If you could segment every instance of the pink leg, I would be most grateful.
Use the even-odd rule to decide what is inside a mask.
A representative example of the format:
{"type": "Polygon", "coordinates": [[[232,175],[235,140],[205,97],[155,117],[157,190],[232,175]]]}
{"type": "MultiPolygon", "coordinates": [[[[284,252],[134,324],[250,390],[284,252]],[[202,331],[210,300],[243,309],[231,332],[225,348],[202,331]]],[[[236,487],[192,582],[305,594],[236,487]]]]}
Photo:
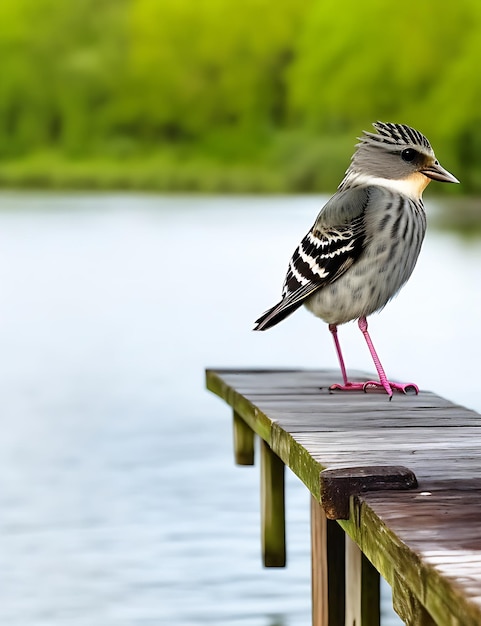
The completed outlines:
{"type": "Polygon", "coordinates": [[[347,375],[344,361],[340,345],[337,332],[337,326],[334,324],[329,324],[329,330],[333,337],[338,358],[342,375],[343,377],[344,385],[348,385],[347,375]]]}
{"type": "Polygon", "coordinates": [[[388,381],[387,377],[378,356],[368,332],[368,326],[366,318],[362,317],[358,321],[359,328],[363,334],[374,362],[379,377],[379,381],[367,381],[364,385],[365,390],[372,387],[383,387],[391,399],[394,389],[398,390],[404,393],[409,393],[414,391],[417,395],[419,388],[413,383],[400,384],[388,381]]]}
{"type": "Polygon", "coordinates": [[[331,385],[330,390],[364,390],[364,383],[355,383],[348,381],[347,374],[338,336],[337,331],[337,326],[334,324],[329,324],[329,329],[333,337],[338,358],[341,371],[343,377],[344,385],[337,384],[331,385]]]}
{"type": "Polygon", "coordinates": [[[329,329],[333,337],[343,379],[343,384],[337,384],[331,385],[330,390],[337,390],[348,391],[359,390],[366,391],[371,388],[383,388],[391,399],[393,394],[393,390],[397,390],[407,394],[413,392],[417,394],[420,389],[413,383],[400,384],[388,381],[386,374],[375,349],[372,341],[368,332],[367,318],[363,317],[358,320],[359,327],[364,336],[375,365],[379,377],[379,381],[356,382],[349,382],[337,332],[337,326],[333,324],[329,324],[329,329]]]}

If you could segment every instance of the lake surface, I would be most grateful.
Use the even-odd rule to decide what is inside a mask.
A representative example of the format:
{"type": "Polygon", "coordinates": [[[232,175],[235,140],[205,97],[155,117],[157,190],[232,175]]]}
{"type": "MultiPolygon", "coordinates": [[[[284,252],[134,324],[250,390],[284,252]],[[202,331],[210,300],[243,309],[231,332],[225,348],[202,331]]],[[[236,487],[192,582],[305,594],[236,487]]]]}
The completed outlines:
{"type": "MultiPolygon", "coordinates": [[[[287,366],[338,367],[326,326],[302,310],[268,333],[251,333],[252,320],[277,300],[290,254],[313,221],[324,199],[318,197],[240,198],[163,197],[152,195],[92,195],[1,193],[0,198],[0,423],[0,621],[11,626],[215,625],[224,626],[302,626],[310,621],[309,498],[304,487],[289,473],[287,484],[288,568],[264,571],[260,561],[258,468],[235,468],[232,460],[230,410],[203,388],[205,366],[287,366]]],[[[481,345],[481,240],[465,240],[431,228],[410,284],[380,315],[371,317],[370,330],[386,369],[394,377],[408,380],[481,411],[477,358],[481,345]]],[[[340,329],[348,367],[372,370],[366,347],[354,323],[340,329]]],[[[400,624],[390,609],[389,592],[383,594],[384,626],[400,624]]],[[[436,216],[436,204],[427,202],[428,213],[436,216]]]]}

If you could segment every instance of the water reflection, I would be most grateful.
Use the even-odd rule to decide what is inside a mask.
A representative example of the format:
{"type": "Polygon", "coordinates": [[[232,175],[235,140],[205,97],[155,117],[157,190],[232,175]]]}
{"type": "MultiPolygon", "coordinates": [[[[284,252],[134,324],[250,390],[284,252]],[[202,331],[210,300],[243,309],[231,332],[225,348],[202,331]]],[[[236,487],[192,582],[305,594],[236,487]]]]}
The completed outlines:
{"type": "Polygon", "coordinates": [[[433,226],[440,230],[456,234],[464,239],[468,241],[476,242],[481,236],[481,198],[469,197],[457,197],[455,196],[449,199],[438,199],[436,202],[436,208],[432,222],[433,226]]]}

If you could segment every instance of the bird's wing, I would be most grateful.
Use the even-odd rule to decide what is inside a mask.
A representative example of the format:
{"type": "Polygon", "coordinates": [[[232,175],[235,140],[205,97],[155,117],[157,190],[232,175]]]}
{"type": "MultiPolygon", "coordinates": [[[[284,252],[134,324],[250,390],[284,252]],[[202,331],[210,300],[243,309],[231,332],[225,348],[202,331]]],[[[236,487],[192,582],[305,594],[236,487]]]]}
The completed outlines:
{"type": "Polygon", "coordinates": [[[364,223],[364,214],[369,201],[369,187],[360,187],[336,193],[323,208],[314,225],[300,243],[290,260],[287,274],[284,282],[281,301],[262,315],[256,322],[255,330],[264,330],[278,323],[299,307],[315,291],[339,278],[357,259],[362,252],[365,232],[364,223]]]}

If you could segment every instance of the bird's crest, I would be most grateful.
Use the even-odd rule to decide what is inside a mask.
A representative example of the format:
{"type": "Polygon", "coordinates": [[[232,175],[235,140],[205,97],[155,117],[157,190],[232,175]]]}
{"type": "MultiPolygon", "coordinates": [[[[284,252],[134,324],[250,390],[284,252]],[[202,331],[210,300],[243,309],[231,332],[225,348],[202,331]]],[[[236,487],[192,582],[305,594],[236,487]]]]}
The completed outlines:
{"type": "Polygon", "coordinates": [[[431,151],[431,146],[427,138],[418,131],[406,125],[393,123],[386,123],[377,121],[373,125],[378,134],[365,131],[363,131],[363,136],[360,138],[361,144],[374,142],[395,145],[412,145],[422,147],[431,151]]]}

